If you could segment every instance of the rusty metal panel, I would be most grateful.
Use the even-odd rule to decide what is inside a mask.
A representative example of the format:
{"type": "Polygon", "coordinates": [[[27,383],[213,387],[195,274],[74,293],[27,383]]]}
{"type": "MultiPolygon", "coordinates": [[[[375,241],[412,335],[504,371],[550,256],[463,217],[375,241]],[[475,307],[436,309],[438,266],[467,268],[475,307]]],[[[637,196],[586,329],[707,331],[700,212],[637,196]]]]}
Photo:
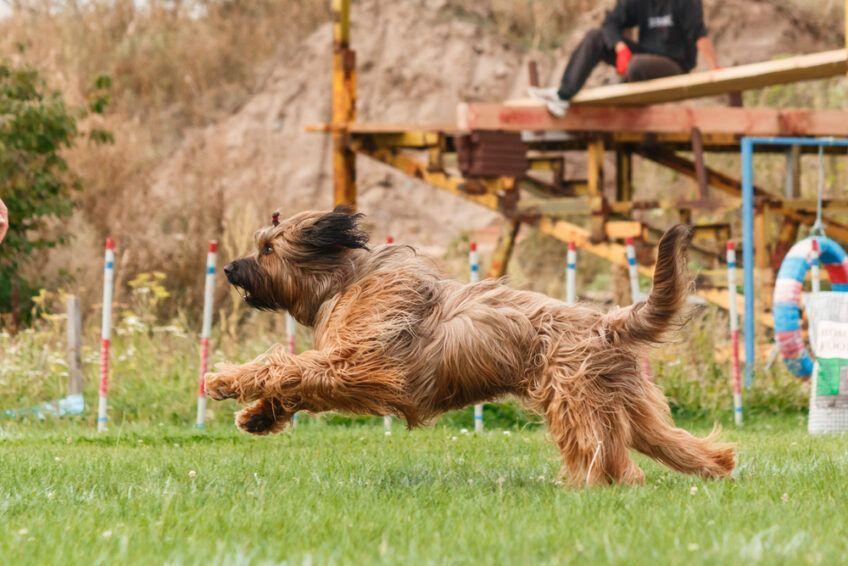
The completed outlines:
{"type": "Polygon", "coordinates": [[[491,131],[474,132],[455,136],[454,143],[456,148],[459,167],[464,176],[473,177],[490,177],[505,176],[520,177],[525,175],[530,165],[527,156],[528,146],[523,142],[519,133],[491,131]]]}

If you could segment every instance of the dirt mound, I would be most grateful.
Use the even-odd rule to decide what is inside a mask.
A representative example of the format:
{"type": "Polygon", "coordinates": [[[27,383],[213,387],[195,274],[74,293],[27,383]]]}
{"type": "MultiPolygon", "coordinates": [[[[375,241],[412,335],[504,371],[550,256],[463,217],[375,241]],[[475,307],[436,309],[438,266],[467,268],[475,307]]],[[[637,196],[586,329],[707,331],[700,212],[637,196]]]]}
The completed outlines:
{"type": "MultiPolygon", "coordinates": [[[[177,188],[193,187],[196,195],[221,193],[226,210],[252,203],[262,218],[279,206],[286,212],[331,206],[330,145],[326,135],[304,133],[305,126],[330,119],[330,80],[331,28],[325,24],[305,41],[295,57],[275,62],[262,90],[237,112],[216,124],[190,135],[181,149],[155,171],[152,195],[167,201],[177,188]]],[[[358,56],[359,82],[359,120],[388,122],[451,121],[458,102],[465,100],[499,100],[522,95],[527,83],[525,68],[529,55],[473,22],[457,18],[451,3],[444,0],[366,0],[353,4],[353,40],[358,56]]],[[[478,229],[496,220],[492,213],[397,174],[362,157],[359,161],[360,205],[374,226],[377,239],[391,232],[397,239],[424,247],[436,254],[462,230],[478,229]]],[[[743,0],[705,1],[709,26],[724,65],[769,59],[790,52],[798,53],[826,48],[816,31],[802,25],[790,12],[774,3],[743,0]]],[[[568,42],[555,53],[532,54],[540,63],[543,80],[555,85],[569,53],[586,29],[599,23],[605,10],[603,5],[579,17],[568,42]]],[[[593,74],[591,85],[616,80],[612,70],[604,67],[593,74]]]]}

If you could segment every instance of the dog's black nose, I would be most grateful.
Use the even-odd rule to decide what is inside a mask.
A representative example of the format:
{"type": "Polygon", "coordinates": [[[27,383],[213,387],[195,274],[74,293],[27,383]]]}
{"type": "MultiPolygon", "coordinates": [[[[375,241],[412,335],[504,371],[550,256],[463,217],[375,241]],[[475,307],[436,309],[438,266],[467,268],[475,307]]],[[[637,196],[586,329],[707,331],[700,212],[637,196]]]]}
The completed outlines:
{"type": "Polygon", "coordinates": [[[230,263],[224,267],[224,274],[229,278],[234,273],[236,268],[235,267],[234,263],[230,263]]]}

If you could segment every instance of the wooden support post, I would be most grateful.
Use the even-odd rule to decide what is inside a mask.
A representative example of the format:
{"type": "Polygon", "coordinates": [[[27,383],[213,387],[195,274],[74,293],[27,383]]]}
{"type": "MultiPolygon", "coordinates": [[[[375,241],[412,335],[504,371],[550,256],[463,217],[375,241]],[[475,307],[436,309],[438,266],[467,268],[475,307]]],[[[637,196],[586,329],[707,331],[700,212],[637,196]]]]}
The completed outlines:
{"type": "Polygon", "coordinates": [[[82,349],[82,325],[80,303],[78,296],[70,295],[67,299],[67,356],[69,376],[68,387],[68,395],[82,394],[84,384],[83,379],[81,347],[82,349]]]}
{"type": "MultiPolygon", "coordinates": [[[[765,309],[770,309],[772,300],[773,277],[770,269],[771,257],[768,244],[767,217],[767,207],[763,206],[759,206],[755,208],[754,221],[754,225],[755,267],[757,271],[757,287],[759,291],[759,305],[765,309]]],[[[746,241],[745,245],[749,245],[746,241]]]]}
{"type": "Polygon", "coordinates": [[[699,128],[692,128],[691,132],[693,156],[694,160],[697,185],[699,193],[699,200],[705,202],[709,200],[708,182],[706,168],[703,141],[702,135],[699,128]]]}
{"type": "Polygon", "coordinates": [[[617,202],[629,202],[633,200],[632,172],[632,154],[629,150],[618,148],[616,151],[616,198],[617,202]]]}
{"type": "Polygon", "coordinates": [[[776,273],[786,256],[789,250],[797,239],[799,227],[799,223],[796,219],[789,217],[785,217],[781,225],[778,238],[771,261],[771,267],[776,273]]]}
{"type": "MultiPolygon", "coordinates": [[[[800,222],[797,218],[786,216],[782,222],[771,260],[772,269],[776,272],[779,268],[789,250],[797,239],[800,222]]],[[[786,153],[786,158],[784,196],[788,199],[798,199],[800,195],[801,171],[801,147],[794,144],[786,153]]]]}
{"type": "Polygon", "coordinates": [[[593,241],[598,242],[605,240],[606,236],[604,229],[603,191],[604,185],[604,173],[603,169],[604,161],[604,143],[602,139],[595,139],[588,142],[587,150],[587,175],[588,193],[591,198],[600,198],[601,205],[599,210],[594,210],[590,225],[590,233],[593,241]]]}
{"type": "Polygon", "coordinates": [[[528,72],[529,86],[534,87],[539,87],[539,81],[538,66],[536,60],[532,60],[528,62],[528,72]]]}
{"type": "Polygon", "coordinates": [[[790,199],[798,199],[801,195],[800,189],[801,177],[801,147],[798,145],[794,145],[787,151],[786,160],[786,182],[784,190],[785,196],[790,199]]]}
{"type": "Polygon", "coordinates": [[[348,125],[355,119],[356,99],[356,66],[355,53],[350,48],[350,0],[332,0],[333,32],[332,104],[333,167],[334,171],[334,204],[339,205],[347,205],[352,207],[356,206],[356,155],[349,145],[348,125]]]}
{"type": "Polygon", "coordinates": [[[506,275],[508,265],[514,250],[515,244],[521,225],[520,220],[506,219],[500,233],[498,241],[493,254],[491,264],[488,272],[487,277],[496,279],[506,275]]]}

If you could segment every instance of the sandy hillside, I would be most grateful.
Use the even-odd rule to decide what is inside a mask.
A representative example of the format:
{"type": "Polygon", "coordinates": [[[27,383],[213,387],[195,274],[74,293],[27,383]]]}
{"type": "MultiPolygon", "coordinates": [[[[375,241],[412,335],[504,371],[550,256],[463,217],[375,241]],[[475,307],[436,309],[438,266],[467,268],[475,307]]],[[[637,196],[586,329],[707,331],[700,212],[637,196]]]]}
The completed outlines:
{"type": "MultiPolygon", "coordinates": [[[[276,61],[262,89],[237,112],[214,125],[190,134],[180,150],[156,169],[152,194],[164,199],[179,187],[191,186],[210,191],[222,191],[227,209],[250,203],[263,215],[278,207],[288,211],[331,206],[331,187],[328,140],[324,135],[304,133],[304,126],[329,119],[330,26],[325,24],[304,42],[297,58],[276,61]]],[[[359,84],[359,118],[364,121],[452,121],[456,104],[463,100],[498,100],[521,95],[526,87],[526,54],[473,23],[459,19],[446,0],[364,0],[353,5],[353,42],[358,54],[359,84]]],[[[360,208],[368,214],[377,238],[391,232],[397,239],[426,247],[435,255],[462,230],[479,229],[496,221],[493,214],[360,158],[359,162],[360,208]]],[[[725,65],[762,60],[793,51],[797,53],[825,49],[816,31],[800,24],[790,13],[768,2],[736,0],[705,0],[709,26],[725,65]]],[[[581,16],[570,41],[554,54],[534,54],[541,64],[543,79],[555,83],[570,51],[584,30],[601,21],[603,6],[581,16]]],[[[602,69],[590,81],[595,84],[615,80],[610,69],[602,69]]]]}

